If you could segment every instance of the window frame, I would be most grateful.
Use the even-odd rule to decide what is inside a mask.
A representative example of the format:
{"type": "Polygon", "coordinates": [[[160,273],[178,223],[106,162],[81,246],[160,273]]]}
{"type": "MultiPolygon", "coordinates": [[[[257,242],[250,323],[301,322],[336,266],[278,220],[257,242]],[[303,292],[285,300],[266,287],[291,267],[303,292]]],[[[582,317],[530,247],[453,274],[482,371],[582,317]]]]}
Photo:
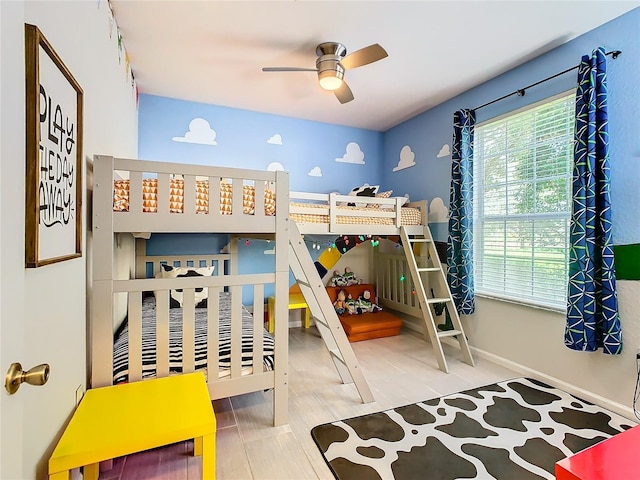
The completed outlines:
{"type": "MultiPolygon", "coordinates": [[[[573,149],[575,133],[575,123],[571,130],[572,142],[570,150],[570,162],[568,170],[568,181],[569,195],[568,212],[553,212],[526,214],[521,215],[522,220],[538,220],[564,218],[568,219],[565,235],[567,247],[565,253],[565,269],[567,273],[565,288],[565,294],[564,305],[546,303],[541,299],[526,298],[516,295],[505,294],[484,290],[475,281],[475,295],[482,298],[486,298],[539,309],[562,313],[566,312],[566,290],[568,282],[570,228],[572,210],[571,197],[572,193],[573,149]]],[[[476,163],[480,160],[477,155],[477,133],[478,129],[486,126],[537,108],[567,97],[572,98],[575,104],[576,87],[564,91],[519,108],[482,121],[474,126],[474,177],[473,234],[474,272],[478,272],[478,258],[479,248],[478,233],[485,217],[478,212],[478,201],[476,196],[478,192],[476,174],[478,172],[476,163]]],[[[502,216],[506,225],[509,218],[515,217],[506,213],[502,216]]],[[[482,193],[486,192],[484,182],[481,191],[482,193]]],[[[509,247],[503,243],[504,249],[509,247]]],[[[531,178],[535,178],[534,174],[531,178]]]]}

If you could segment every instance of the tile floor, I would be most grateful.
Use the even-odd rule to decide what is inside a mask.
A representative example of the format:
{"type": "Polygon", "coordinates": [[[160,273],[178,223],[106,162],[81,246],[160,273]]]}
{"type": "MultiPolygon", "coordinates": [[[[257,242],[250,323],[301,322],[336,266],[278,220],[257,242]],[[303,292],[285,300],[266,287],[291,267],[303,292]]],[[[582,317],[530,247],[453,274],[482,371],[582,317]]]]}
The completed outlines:
{"type": "MultiPolygon", "coordinates": [[[[357,342],[352,345],[376,399],[372,404],[362,404],[354,384],[341,384],[328,352],[314,327],[307,330],[300,328],[290,328],[290,360],[289,425],[272,427],[272,392],[259,392],[218,400],[213,403],[218,425],[216,470],[218,480],[272,480],[334,479],[310,436],[310,431],[315,425],[407,404],[478,386],[520,376],[514,372],[477,357],[475,368],[460,362],[457,349],[445,346],[450,374],[439,371],[430,345],[417,333],[403,330],[400,336],[357,342]]],[[[201,474],[201,458],[192,456],[193,442],[183,442],[177,444],[114,460],[112,469],[101,473],[100,480],[131,480],[135,479],[172,480],[199,479],[201,474]]]]}

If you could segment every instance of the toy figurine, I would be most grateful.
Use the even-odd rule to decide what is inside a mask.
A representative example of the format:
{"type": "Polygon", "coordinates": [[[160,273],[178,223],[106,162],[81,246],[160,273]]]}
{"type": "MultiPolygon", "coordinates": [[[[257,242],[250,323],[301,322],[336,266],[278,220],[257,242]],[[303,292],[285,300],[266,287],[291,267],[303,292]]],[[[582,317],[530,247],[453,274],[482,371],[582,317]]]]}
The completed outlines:
{"type": "Polygon", "coordinates": [[[357,314],[357,304],[356,299],[355,301],[350,293],[349,293],[346,300],[346,313],[351,314],[349,315],[357,314]]]}
{"type": "Polygon", "coordinates": [[[361,284],[361,280],[356,277],[355,273],[353,273],[349,267],[345,267],[345,274],[340,274],[336,269],[333,273],[333,275],[329,281],[328,286],[334,286],[342,287],[361,284]]]}
{"type": "Polygon", "coordinates": [[[367,313],[377,313],[383,309],[371,301],[371,293],[369,290],[365,290],[361,296],[357,298],[356,305],[356,310],[358,314],[367,313]]]}
{"type": "Polygon", "coordinates": [[[338,315],[343,315],[347,312],[346,295],[344,290],[340,290],[338,293],[336,301],[333,304],[335,310],[338,315]]]}

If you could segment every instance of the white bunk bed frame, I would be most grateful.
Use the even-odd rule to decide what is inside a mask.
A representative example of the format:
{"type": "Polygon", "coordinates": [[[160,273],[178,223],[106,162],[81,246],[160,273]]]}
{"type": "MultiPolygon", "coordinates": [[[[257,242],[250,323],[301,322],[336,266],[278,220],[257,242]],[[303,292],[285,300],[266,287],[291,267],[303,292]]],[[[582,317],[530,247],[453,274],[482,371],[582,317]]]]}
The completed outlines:
{"type": "Polygon", "coordinates": [[[474,362],[459,316],[455,308],[452,295],[447,284],[445,270],[438,257],[435,245],[428,226],[427,201],[412,202],[405,205],[420,209],[420,225],[402,225],[403,198],[358,197],[334,194],[314,194],[302,192],[291,192],[292,203],[289,214],[323,215],[328,217],[329,223],[313,223],[295,222],[301,234],[363,235],[398,236],[402,240],[403,254],[375,251],[374,258],[374,276],[376,280],[377,300],[382,306],[408,314],[421,319],[422,331],[433,347],[439,367],[445,373],[449,372],[442,345],[442,339],[452,344],[451,339],[457,340],[462,354],[463,361],[473,366],[474,362]],[[452,318],[453,329],[441,330],[435,322],[435,304],[447,304],[452,318]],[[340,206],[350,203],[378,204],[380,208],[368,208],[357,210],[346,210],[340,206]],[[348,217],[363,217],[374,218],[374,224],[344,223],[348,217]],[[392,219],[388,225],[377,224],[375,220],[381,218],[392,219]]]}
{"type": "MultiPolygon", "coordinates": [[[[329,215],[329,223],[306,223],[296,222],[302,234],[367,235],[400,235],[400,229],[402,225],[401,210],[405,199],[396,197],[387,198],[367,197],[357,197],[333,193],[325,194],[290,191],[290,200],[299,204],[290,208],[290,214],[329,215]],[[392,219],[392,225],[338,223],[338,216],[377,218],[385,218],[392,219]],[[355,210],[346,212],[339,206],[351,202],[365,202],[369,204],[380,204],[380,209],[355,210]],[[322,208],[302,206],[306,203],[322,203],[322,208]]],[[[418,208],[421,214],[420,225],[409,225],[405,227],[409,235],[421,234],[427,224],[428,214],[427,202],[423,201],[409,202],[403,206],[418,208]]]]}
{"type": "MultiPolygon", "coordinates": [[[[428,224],[428,205],[426,200],[403,203],[403,199],[395,197],[386,198],[357,197],[335,194],[323,194],[291,191],[290,199],[298,205],[290,207],[290,214],[329,215],[329,223],[296,223],[301,234],[362,235],[400,236],[402,206],[417,208],[420,212],[420,225],[409,225],[404,227],[409,235],[421,235],[428,224]],[[362,202],[364,198],[368,204],[377,204],[385,208],[349,211],[348,216],[359,217],[388,218],[393,219],[393,225],[370,225],[337,223],[337,217],[346,214],[339,206],[345,203],[357,201],[362,202]],[[323,208],[302,206],[313,202],[322,204],[323,208]]],[[[405,253],[385,252],[375,249],[373,257],[374,275],[376,286],[377,300],[382,306],[405,313],[418,318],[422,317],[419,301],[414,292],[413,281],[408,273],[409,269],[405,253]],[[402,273],[407,273],[406,278],[400,280],[402,273]]]]}
{"type": "Polygon", "coordinates": [[[183,340],[192,346],[183,348],[183,372],[194,371],[194,302],[196,288],[209,288],[208,331],[218,331],[217,293],[228,287],[232,294],[231,319],[231,374],[220,379],[218,373],[217,338],[208,338],[208,358],[205,373],[211,398],[216,399],[256,391],[273,389],[274,426],[288,423],[288,311],[289,267],[288,254],[289,232],[289,181],[287,172],[274,172],[122,159],[109,156],[95,156],[93,170],[94,179],[92,225],[93,238],[92,273],[92,313],[90,323],[91,353],[91,384],[93,388],[113,384],[113,344],[114,326],[120,319],[114,319],[114,299],[119,294],[126,294],[129,337],[129,381],[142,379],[141,313],[142,291],[159,291],[157,315],[157,345],[167,344],[167,352],[158,349],[157,376],[168,376],[168,295],[171,288],[182,288],[184,295],[183,340]],[[138,232],[189,233],[197,232],[233,234],[228,256],[212,255],[147,257],[141,254],[137,260],[136,279],[117,279],[114,269],[114,243],[117,234],[138,232]],[[259,367],[243,371],[241,364],[241,294],[243,285],[252,285],[254,296],[254,342],[253,365],[262,365],[262,341],[264,294],[264,284],[275,284],[274,370],[268,372],[259,367]],[[240,275],[237,266],[237,235],[273,239],[275,251],[275,271],[271,273],[240,275]],[[180,278],[145,278],[146,262],[152,262],[156,271],[160,262],[200,265],[201,259],[211,265],[212,260],[219,263],[213,276],[180,278]],[[114,172],[127,172],[130,186],[129,211],[113,211],[114,172]],[[170,177],[176,174],[184,177],[184,213],[169,213],[170,177]],[[142,203],[143,175],[157,177],[157,213],[143,213],[142,203]],[[196,179],[208,178],[209,190],[209,213],[196,213],[196,179]],[[232,214],[221,215],[219,188],[222,179],[233,184],[232,214]],[[255,185],[255,212],[250,215],[243,213],[243,184],[255,185]],[[263,192],[267,186],[276,193],[276,215],[265,215],[263,192]],[[229,264],[228,274],[222,264],[227,260],[229,264]]]}

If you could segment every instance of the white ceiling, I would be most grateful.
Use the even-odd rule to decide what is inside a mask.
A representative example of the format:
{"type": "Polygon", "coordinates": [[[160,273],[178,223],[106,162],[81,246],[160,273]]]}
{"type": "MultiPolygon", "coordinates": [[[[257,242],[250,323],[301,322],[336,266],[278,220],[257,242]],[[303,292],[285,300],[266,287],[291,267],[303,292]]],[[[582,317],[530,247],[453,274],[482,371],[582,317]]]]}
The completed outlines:
{"type": "Polygon", "coordinates": [[[460,93],[558,46],[640,5],[640,1],[456,1],[166,1],[110,0],[140,92],[218,105],[383,131],[460,93]],[[262,73],[262,66],[289,66],[315,68],[315,46],[324,41],[335,41],[345,44],[348,53],[378,42],[390,55],[381,61],[346,72],[345,77],[355,96],[355,101],[341,105],[332,93],[320,89],[315,72],[262,73]]]}

